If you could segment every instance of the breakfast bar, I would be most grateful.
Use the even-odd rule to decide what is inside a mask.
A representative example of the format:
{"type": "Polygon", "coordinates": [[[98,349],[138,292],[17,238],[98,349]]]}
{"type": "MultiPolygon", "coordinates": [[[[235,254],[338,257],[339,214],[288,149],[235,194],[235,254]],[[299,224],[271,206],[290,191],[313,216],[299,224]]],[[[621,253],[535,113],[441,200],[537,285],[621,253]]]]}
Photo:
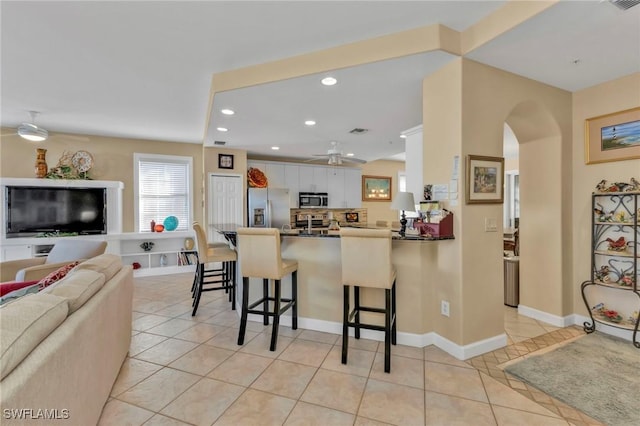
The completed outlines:
{"type": "MultiPolygon", "coordinates": [[[[298,304],[299,326],[308,329],[340,334],[342,325],[341,247],[339,231],[315,230],[311,232],[296,230],[280,232],[282,257],[298,261],[298,304]]],[[[438,249],[441,244],[447,244],[454,237],[431,237],[409,236],[401,237],[394,233],[392,244],[392,262],[397,271],[397,322],[399,343],[412,346],[423,346],[422,336],[434,330],[432,316],[438,306],[435,296],[436,283],[441,279],[438,273],[438,249]]],[[[237,225],[213,224],[213,228],[234,244],[237,225]]],[[[380,293],[363,288],[361,295],[363,303],[380,304],[380,293]]],[[[290,289],[289,278],[284,278],[283,283],[284,296],[288,296],[285,289],[290,289]]],[[[282,320],[282,325],[290,325],[290,320],[285,313],[282,320]]],[[[377,338],[374,332],[364,332],[363,337],[377,338]]],[[[249,319],[261,321],[258,317],[249,319]]],[[[241,286],[237,290],[243,292],[241,286]]]]}

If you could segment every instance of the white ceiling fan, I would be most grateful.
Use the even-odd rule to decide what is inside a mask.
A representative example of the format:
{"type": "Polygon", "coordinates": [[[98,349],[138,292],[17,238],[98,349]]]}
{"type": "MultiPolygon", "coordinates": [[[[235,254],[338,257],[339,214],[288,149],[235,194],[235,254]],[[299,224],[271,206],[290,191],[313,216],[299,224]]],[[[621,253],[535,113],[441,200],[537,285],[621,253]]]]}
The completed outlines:
{"type": "MultiPolygon", "coordinates": [[[[47,140],[51,134],[45,129],[35,124],[35,119],[40,113],[36,111],[28,111],[31,119],[30,122],[24,122],[19,125],[14,132],[1,135],[4,136],[17,135],[27,140],[34,142],[41,142],[47,140]]],[[[87,137],[83,137],[74,135],[59,134],[57,133],[53,136],[64,136],[70,139],[76,139],[84,141],[89,139],[87,137]]]]}
{"type": "MultiPolygon", "coordinates": [[[[326,154],[313,154],[314,157],[319,157],[328,158],[328,165],[340,165],[344,162],[348,162],[364,164],[367,161],[349,156],[345,156],[342,151],[338,142],[332,140],[331,145],[326,154]]],[[[307,160],[310,161],[315,161],[318,159],[307,160]]]]}
{"type": "Polygon", "coordinates": [[[35,111],[28,111],[31,118],[30,122],[20,124],[16,129],[16,133],[21,137],[30,141],[36,142],[40,142],[46,140],[49,135],[47,130],[35,124],[35,118],[39,113],[35,111]]]}

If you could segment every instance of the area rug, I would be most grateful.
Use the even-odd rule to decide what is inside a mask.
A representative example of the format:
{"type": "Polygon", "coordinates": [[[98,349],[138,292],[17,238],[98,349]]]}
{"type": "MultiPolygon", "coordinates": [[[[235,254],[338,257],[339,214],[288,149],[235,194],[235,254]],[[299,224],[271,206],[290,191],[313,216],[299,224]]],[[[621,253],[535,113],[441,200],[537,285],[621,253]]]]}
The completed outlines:
{"type": "Polygon", "coordinates": [[[561,401],[610,426],[640,426],[640,349],[634,347],[631,342],[607,335],[599,332],[595,332],[544,354],[529,357],[506,367],[505,371],[561,401]]]}

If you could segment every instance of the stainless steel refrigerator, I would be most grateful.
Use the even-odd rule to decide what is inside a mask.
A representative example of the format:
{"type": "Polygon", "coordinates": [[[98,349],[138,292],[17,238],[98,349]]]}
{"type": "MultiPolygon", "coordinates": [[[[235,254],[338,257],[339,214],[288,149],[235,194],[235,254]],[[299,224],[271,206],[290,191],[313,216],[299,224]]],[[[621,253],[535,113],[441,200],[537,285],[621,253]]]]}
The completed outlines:
{"type": "Polygon", "coordinates": [[[290,206],[289,189],[263,188],[248,188],[248,221],[249,227],[272,227],[281,229],[284,224],[290,225],[290,206]]]}

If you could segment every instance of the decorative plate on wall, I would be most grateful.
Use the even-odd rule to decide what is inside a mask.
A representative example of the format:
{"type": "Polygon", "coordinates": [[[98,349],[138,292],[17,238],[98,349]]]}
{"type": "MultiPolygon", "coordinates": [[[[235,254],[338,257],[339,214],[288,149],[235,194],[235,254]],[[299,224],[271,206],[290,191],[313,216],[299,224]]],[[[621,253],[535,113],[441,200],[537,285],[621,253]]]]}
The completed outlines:
{"type": "Polygon", "coordinates": [[[94,161],[92,156],[89,152],[81,150],[75,153],[72,158],[72,165],[78,172],[83,173],[89,171],[93,167],[94,161]]]}

